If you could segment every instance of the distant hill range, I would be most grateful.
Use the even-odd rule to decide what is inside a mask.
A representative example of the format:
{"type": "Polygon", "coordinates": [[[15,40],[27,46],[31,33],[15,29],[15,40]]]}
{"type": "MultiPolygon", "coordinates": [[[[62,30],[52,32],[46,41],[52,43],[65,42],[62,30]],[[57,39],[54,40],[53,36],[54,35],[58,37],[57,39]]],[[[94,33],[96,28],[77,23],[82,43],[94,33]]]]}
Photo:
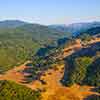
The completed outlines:
{"type": "Polygon", "coordinates": [[[24,25],[24,24],[28,24],[28,22],[26,22],[18,20],[3,20],[5,21],[0,21],[0,28],[13,28],[24,25]]]}
{"type": "MultiPolygon", "coordinates": [[[[80,34],[80,33],[87,32],[91,30],[92,31],[91,29],[94,28],[98,27],[99,29],[100,25],[100,22],[98,22],[94,21],[96,22],[82,23],[75,23],[67,25],[52,25],[48,26],[51,27],[57,30],[65,32],[69,32],[72,36],[76,36],[80,34]]],[[[95,30],[96,32],[98,31],[96,30],[95,30]]]]}
{"type": "Polygon", "coordinates": [[[95,33],[99,32],[100,28],[99,30],[100,26],[100,22],[99,21],[97,22],[98,21],[83,23],[73,23],[68,25],[64,24],[54,25],[47,25],[49,26],[37,24],[21,21],[19,20],[3,20],[5,21],[0,21],[0,29],[11,28],[9,29],[14,28],[21,28],[19,29],[29,32],[39,33],[34,35],[37,35],[35,36],[40,35],[40,36],[43,35],[47,37],[49,37],[49,36],[55,39],[55,38],[62,37],[60,38],[65,37],[73,37],[71,36],[77,37],[75,36],[82,34],[80,33],[84,33],[86,32],[90,34],[90,30],[91,32],[92,30],[96,32],[93,33],[95,33]]]}
{"type": "Polygon", "coordinates": [[[100,33],[100,26],[98,27],[94,27],[90,29],[89,29],[85,32],[91,35],[95,35],[99,33],[100,33]]]}
{"type": "Polygon", "coordinates": [[[41,39],[42,41],[42,38],[45,38],[45,40],[48,39],[52,39],[50,38],[54,39],[63,38],[61,37],[68,36],[66,35],[68,34],[63,31],[57,30],[48,26],[44,25],[37,24],[33,23],[30,23],[18,20],[3,20],[5,21],[0,21],[0,30],[5,30],[9,31],[13,30],[13,32],[16,30],[20,30],[19,33],[23,33],[24,32],[30,34],[28,33],[35,35],[33,36],[35,40],[36,39],[40,40],[41,39]]]}

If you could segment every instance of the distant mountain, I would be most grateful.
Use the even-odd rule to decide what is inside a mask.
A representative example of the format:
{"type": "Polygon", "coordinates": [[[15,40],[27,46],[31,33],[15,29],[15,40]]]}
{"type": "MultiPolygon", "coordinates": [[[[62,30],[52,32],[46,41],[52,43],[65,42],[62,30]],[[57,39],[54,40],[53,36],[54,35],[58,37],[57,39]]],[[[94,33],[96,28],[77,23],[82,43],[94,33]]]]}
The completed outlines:
{"type": "Polygon", "coordinates": [[[62,32],[62,31],[65,32],[67,31],[66,25],[64,24],[60,24],[62,25],[49,25],[48,27],[56,29],[62,32]]]}
{"type": "Polygon", "coordinates": [[[63,32],[66,37],[71,37],[72,36],[71,32],[69,32],[66,25],[64,24],[60,24],[62,25],[48,25],[49,28],[54,29],[57,31],[61,32],[62,34],[63,32]]]}
{"type": "MultiPolygon", "coordinates": [[[[46,30],[51,30],[48,32],[51,32],[52,30],[53,34],[57,34],[53,36],[56,37],[61,36],[62,39],[62,36],[68,37],[75,36],[79,35],[79,34],[88,30],[92,28],[99,27],[100,27],[100,22],[95,22],[81,23],[75,23],[67,25],[63,24],[59,25],[61,24],[55,25],[50,25],[46,26],[44,25],[34,24],[18,20],[3,20],[5,21],[0,21],[0,29],[11,28],[15,28],[19,27],[18,28],[20,27],[24,29],[26,31],[27,29],[28,33],[30,30],[30,32],[32,31],[36,32],[36,31],[38,27],[40,31],[42,28],[45,28],[45,30],[44,34],[48,35],[52,35],[50,34],[46,34],[46,30]]],[[[45,35],[44,36],[45,38],[45,35]]]]}
{"type": "Polygon", "coordinates": [[[86,31],[86,33],[91,34],[89,35],[93,35],[100,34],[100,27],[93,27],[95,28],[91,28],[86,31]]]}
{"type": "Polygon", "coordinates": [[[70,33],[70,35],[75,36],[79,35],[81,33],[86,31],[91,28],[100,27],[100,22],[89,22],[87,23],[75,23],[67,25],[57,25],[59,26],[55,25],[51,25],[48,27],[51,27],[57,30],[64,31],[62,32],[70,33]]]}
{"type": "Polygon", "coordinates": [[[11,31],[15,33],[16,29],[18,34],[21,33],[19,34],[26,32],[24,33],[31,34],[35,41],[36,40],[42,40],[40,41],[44,40],[44,41],[48,39],[48,41],[52,39],[52,40],[55,39],[53,40],[57,39],[62,38],[66,36],[67,37],[68,36],[67,33],[66,33],[63,31],[57,30],[53,28],[43,25],[31,23],[26,22],[18,20],[3,20],[5,21],[0,21],[0,32],[2,29],[3,32],[6,31],[4,32],[9,31],[7,32],[11,31]]]}
{"type": "Polygon", "coordinates": [[[61,24],[57,25],[56,24],[54,25],[48,25],[49,28],[55,29],[62,32],[68,32],[68,28],[66,27],[69,27],[65,24],[61,24]]]}
{"type": "Polygon", "coordinates": [[[68,31],[73,33],[73,36],[76,36],[81,33],[86,31],[92,28],[99,27],[100,27],[100,22],[92,22],[88,23],[78,23],[72,24],[68,26],[68,31]]]}
{"type": "Polygon", "coordinates": [[[80,39],[84,38],[85,39],[87,37],[95,36],[99,37],[100,35],[100,27],[95,27],[91,28],[87,30],[82,32],[83,33],[77,34],[76,38],[82,38],[80,39]]]}
{"type": "Polygon", "coordinates": [[[67,37],[66,33],[58,31],[58,30],[51,28],[48,27],[48,26],[37,24],[27,24],[20,26],[16,28],[15,29],[15,30],[19,30],[19,33],[24,32],[29,35],[30,34],[34,40],[42,41],[47,42],[54,40],[56,40],[60,38],[67,37]]]}
{"type": "Polygon", "coordinates": [[[5,21],[0,21],[0,28],[14,28],[25,24],[29,24],[28,23],[23,21],[17,20],[3,20],[5,21]]]}

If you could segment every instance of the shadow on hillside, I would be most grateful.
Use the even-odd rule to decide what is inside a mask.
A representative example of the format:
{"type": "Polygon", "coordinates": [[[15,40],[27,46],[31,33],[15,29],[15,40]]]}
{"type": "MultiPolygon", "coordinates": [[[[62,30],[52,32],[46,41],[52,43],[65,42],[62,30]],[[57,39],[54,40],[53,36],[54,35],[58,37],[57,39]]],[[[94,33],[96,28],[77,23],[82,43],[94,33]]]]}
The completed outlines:
{"type": "Polygon", "coordinates": [[[95,56],[96,55],[96,51],[99,51],[100,49],[100,42],[98,42],[93,44],[92,44],[88,47],[87,48],[83,48],[80,50],[72,54],[73,55],[76,57],[79,56],[85,56],[83,55],[88,56],[95,56]]]}
{"type": "Polygon", "coordinates": [[[94,87],[96,88],[92,88],[90,91],[94,92],[98,92],[99,89],[100,91],[100,87],[94,87]]]}
{"type": "Polygon", "coordinates": [[[93,94],[95,95],[91,95],[83,99],[86,100],[100,100],[100,96],[93,94]]]}
{"type": "Polygon", "coordinates": [[[49,44],[45,44],[43,48],[42,46],[37,52],[36,55],[41,56],[45,56],[45,55],[49,50],[53,50],[53,49],[65,44],[66,42],[67,44],[67,41],[71,40],[65,37],[63,38],[61,38],[57,40],[57,41],[53,43],[48,45],[49,44]]]}

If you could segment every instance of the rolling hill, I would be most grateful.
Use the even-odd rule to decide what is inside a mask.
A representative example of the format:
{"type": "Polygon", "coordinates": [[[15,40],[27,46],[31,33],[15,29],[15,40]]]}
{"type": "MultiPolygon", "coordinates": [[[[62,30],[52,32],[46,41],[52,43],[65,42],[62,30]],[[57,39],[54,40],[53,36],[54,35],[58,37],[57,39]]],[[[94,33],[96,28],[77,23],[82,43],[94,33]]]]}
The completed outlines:
{"type": "MultiPolygon", "coordinates": [[[[10,70],[1,75],[0,78],[2,80],[8,80],[13,81],[19,84],[25,85],[25,86],[30,88],[34,90],[40,91],[40,93],[42,97],[40,100],[59,100],[59,98],[63,100],[69,99],[70,100],[83,100],[87,99],[91,100],[91,97],[95,99],[92,100],[94,100],[97,98],[99,99],[100,97],[98,92],[92,90],[96,88],[94,84],[100,83],[99,82],[98,78],[99,78],[99,70],[98,72],[99,67],[99,59],[100,43],[100,39],[98,37],[98,44],[95,38],[93,41],[91,37],[91,41],[88,41],[86,46],[85,43],[83,46],[83,41],[78,42],[76,42],[80,40],[72,40],[74,41],[69,43],[62,47],[58,47],[55,49],[50,49],[50,52],[49,52],[45,55],[43,57],[35,55],[35,59],[32,60],[32,62],[26,62],[25,64],[21,65],[18,67],[13,68],[10,70]],[[76,82],[70,85],[72,85],[70,88],[68,84],[67,87],[60,82],[60,81],[62,78],[63,76],[64,83],[68,82],[69,81],[74,82],[76,82]],[[92,84],[94,86],[89,86],[91,85],[87,83],[87,79],[91,79],[88,82],[92,84]],[[64,58],[67,58],[65,60],[66,63],[63,62],[64,58]],[[57,58],[61,58],[61,55],[63,58],[61,59],[55,59],[57,58]],[[85,80],[83,85],[83,80],[85,76],[85,80]],[[94,77],[98,75],[98,77],[96,77],[96,78],[94,77]],[[30,81],[29,81],[31,78],[31,84],[30,81]],[[34,78],[32,77],[37,76],[34,78]],[[88,73],[85,72],[89,71],[88,72],[88,73]],[[69,52],[72,51],[74,52],[69,52]],[[98,66],[94,66],[97,65],[98,65],[98,66]],[[63,73],[64,71],[64,75],[63,73]],[[69,72],[69,76],[68,74],[69,72]],[[70,76],[71,74],[71,78],[70,76]]],[[[4,85],[5,88],[7,83],[8,84],[7,87],[10,84],[6,82],[4,85]]]]}
{"type": "Polygon", "coordinates": [[[24,24],[28,24],[28,22],[26,22],[18,20],[3,20],[5,21],[0,21],[0,28],[13,28],[24,25],[24,24]]]}
{"type": "Polygon", "coordinates": [[[24,62],[24,61],[29,59],[36,53],[39,48],[44,46],[45,43],[47,45],[52,43],[58,39],[65,36],[66,35],[54,29],[52,29],[47,26],[36,24],[32,24],[16,20],[14,21],[15,20],[10,20],[8,21],[4,21],[0,22],[0,49],[1,47],[0,52],[0,57],[1,55],[0,62],[0,70],[1,72],[9,69],[24,62]]]}

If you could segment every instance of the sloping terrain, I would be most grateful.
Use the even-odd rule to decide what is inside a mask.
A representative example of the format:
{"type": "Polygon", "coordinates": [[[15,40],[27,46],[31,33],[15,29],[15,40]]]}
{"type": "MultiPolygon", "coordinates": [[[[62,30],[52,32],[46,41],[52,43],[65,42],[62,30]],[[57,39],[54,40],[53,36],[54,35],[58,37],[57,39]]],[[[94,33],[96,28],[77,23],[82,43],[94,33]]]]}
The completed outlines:
{"type": "MultiPolygon", "coordinates": [[[[94,94],[96,95],[100,95],[96,92],[92,92],[91,89],[95,87],[85,86],[83,86],[75,85],[71,87],[66,87],[61,84],[60,81],[63,76],[63,72],[64,68],[63,70],[64,65],[57,65],[57,69],[53,68],[55,69],[49,69],[48,71],[44,72],[44,73],[40,78],[40,80],[36,80],[29,84],[25,84],[21,83],[21,80],[24,78],[22,73],[21,75],[19,72],[15,72],[18,70],[16,69],[17,70],[12,70],[6,73],[8,74],[5,75],[1,78],[0,79],[4,80],[4,79],[6,80],[15,81],[16,83],[24,85],[34,90],[39,90],[41,92],[42,100],[66,100],[67,97],[68,99],[69,100],[83,100],[83,98],[85,98],[90,95],[94,94]]],[[[23,65],[19,67],[19,69],[23,69],[25,66],[23,68],[23,65]]]]}
{"type": "Polygon", "coordinates": [[[6,71],[10,69],[14,66],[20,65],[21,64],[25,62],[26,60],[31,59],[32,56],[36,53],[39,48],[44,46],[45,43],[46,45],[50,44],[54,41],[60,38],[65,36],[66,35],[54,29],[52,29],[46,26],[37,24],[32,24],[19,21],[15,20],[17,21],[4,21],[0,22],[1,27],[0,30],[0,56],[3,58],[0,58],[0,72],[2,72],[6,71]]]}
{"type": "MultiPolygon", "coordinates": [[[[84,85],[82,86],[76,84],[70,87],[66,87],[61,84],[60,81],[62,78],[64,74],[64,64],[58,65],[60,64],[53,65],[52,69],[45,70],[38,78],[37,80],[34,80],[30,83],[24,83],[23,81],[24,77],[25,79],[23,71],[27,66],[25,65],[29,62],[26,62],[26,63],[18,67],[15,67],[15,68],[8,71],[4,74],[0,76],[1,81],[2,80],[6,80],[15,81],[16,83],[24,85],[34,90],[38,90],[40,91],[42,96],[42,100],[55,100],[53,99],[58,100],[84,100],[84,98],[86,98],[91,95],[99,95],[99,93],[91,91],[91,90],[96,87],[84,85]]],[[[62,57],[64,58],[70,55],[78,50],[79,50],[84,47],[84,46],[80,44],[82,42],[78,41],[77,41],[75,45],[68,47],[62,51],[65,52],[66,50],[66,53],[62,53],[65,55],[63,56],[62,57]],[[72,50],[74,52],[69,52],[72,50]],[[79,47],[78,48],[78,49],[75,48],[79,47]]],[[[85,43],[85,48],[91,44],[96,43],[94,42],[98,42],[92,39],[89,44],[89,41],[87,46],[85,43]]],[[[100,39],[98,39],[98,40],[99,43],[100,41],[100,39]]]]}
{"type": "Polygon", "coordinates": [[[31,89],[21,85],[17,84],[14,82],[3,80],[4,81],[0,81],[0,100],[29,100],[27,99],[32,100],[40,100],[40,96],[39,92],[31,90],[31,89]]]}
{"type": "Polygon", "coordinates": [[[75,36],[75,37],[79,35],[81,35],[81,33],[88,33],[89,32],[90,34],[91,30],[93,34],[93,30],[95,34],[96,33],[100,32],[96,30],[93,29],[96,29],[97,26],[100,30],[99,26],[100,28],[100,22],[90,22],[84,23],[86,22],[83,23],[73,23],[68,25],[64,24],[66,25],[50,25],[49,27],[53,28],[60,31],[68,33],[67,32],[69,33],[69,36],[75,36]],[[96,31],[97,32],[95,32],[95,31],[96,31]]]}
{"type": "Polygon", "coordinates": [[[100,42],[98,42],[93,44],[92,44],[85,48],[83,48],[78,51],[74,53],[70,56],[65,59],[66,64],[65,67],[65,71],[63,80],[64,84],[69,86],[75,84],[75,83],[80,84],[87,84],[95,86],[99,86],[100,83],[99,80],[100,77],[98,69],[99,69],[100,65],[99,66],[100,56],[100,42]],[[96,71],[93,71],[94,70],[96,71]]]}

